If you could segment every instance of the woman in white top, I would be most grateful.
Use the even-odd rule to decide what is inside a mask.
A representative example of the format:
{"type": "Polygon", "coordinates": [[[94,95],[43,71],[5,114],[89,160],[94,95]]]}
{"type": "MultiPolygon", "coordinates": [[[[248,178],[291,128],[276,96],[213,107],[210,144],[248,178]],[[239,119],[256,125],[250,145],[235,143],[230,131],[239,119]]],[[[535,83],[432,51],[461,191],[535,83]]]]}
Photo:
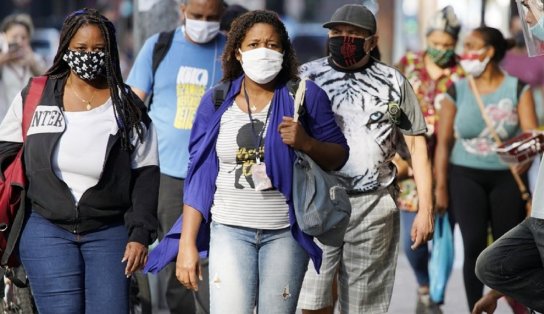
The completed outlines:
{"type": "MultiPolygon", "coordinates": [[[[144,264],[147,257],[147,248],[155,239],[158,222],[156,216],[159,179],[158,155],[156,134],[144,105],[122,80],[114,25],[94,9],[82,9],[69,15],[64,22],[61,32],[59,47],[52,66],[46,73],[47,81],[24,142],[25,174],[28,182],[26,205],[29,214],[21,232],[19,244],[19,257],[27,273],[35,302],[39,313],[64,314],[81,313],[128,314],[129,293],[128,278],[144,264]]],[[[0,164],[4,164],[2,158],[22,145],[21,118],[25,101],[34,89],[26,87],[15,97],[0,127],[0,164]]]]}

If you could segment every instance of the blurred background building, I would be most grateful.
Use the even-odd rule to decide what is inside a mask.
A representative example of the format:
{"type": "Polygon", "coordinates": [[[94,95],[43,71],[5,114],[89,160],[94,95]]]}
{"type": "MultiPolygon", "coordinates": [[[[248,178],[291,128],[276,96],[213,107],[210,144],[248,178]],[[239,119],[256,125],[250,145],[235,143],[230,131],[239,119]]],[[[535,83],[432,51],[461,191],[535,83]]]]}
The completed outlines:
{"type": "MultiPolygon", "coordinates": [[[[380,39],[379,43],[383,62],[390,63],[397,61],[406,50],[421,50],[429,14],[447,5],[452,5],[460,17],[465,31],[478,26],[483,23],[501,29],[507,37],[511,35],[507,29],[512,15],[517,15],[515,1],[505,0],[340,0],[334,1],[320,0],[226,0],[226,4],[239,4],[251,9],[270,9],[276,11],[284,20],[302,62],[325,55],[326,31],[320,25],[329,18],[336,8],[346,3],[363,3],[377,14],[380,39]]],[[[180,0],[73,0],[69,1],[57,0],[2,0],[0,6],[0,18],[15,12],[27,12],[33,17],[37,30],[33,43],[34,47],[49,61],[56,48],[55,38],[65,16],[70,12],[82,7],[92,7],[100,9],[109,18],[116,23],[120,39],[119,46],[125,58],[126,68],[130,68],[130,62],[147,37],[157,32],[173,28],[180,23],[177,7],[180,0]]]]}

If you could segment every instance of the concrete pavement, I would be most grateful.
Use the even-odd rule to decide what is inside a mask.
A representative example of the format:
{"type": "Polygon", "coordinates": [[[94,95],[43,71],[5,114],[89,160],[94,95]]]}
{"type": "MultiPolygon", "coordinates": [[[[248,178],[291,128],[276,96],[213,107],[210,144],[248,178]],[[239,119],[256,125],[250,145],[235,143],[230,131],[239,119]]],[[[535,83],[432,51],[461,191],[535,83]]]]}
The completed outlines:
{"type": "MultiPolygon", "coordinates": [[[[406,257],[401,250],[398,261],[394,288],[389,313],[402,314],[411,314],[415,313],[416,300],[417,294],[417,285],[416,280],[408,261],[406,257]]],[[[468,307],[465,295],[462,273],[463,250],[461,235],[457,227],[454,237],[455,245],[455,252],[456,256],[453,271],[447,286],[445,304],[441,307],[444,314],[458,314],[469,313],[468,307]]],[[[505,314],[512,313],[507,303],[502,298],[494,314],[505,314]]]]}

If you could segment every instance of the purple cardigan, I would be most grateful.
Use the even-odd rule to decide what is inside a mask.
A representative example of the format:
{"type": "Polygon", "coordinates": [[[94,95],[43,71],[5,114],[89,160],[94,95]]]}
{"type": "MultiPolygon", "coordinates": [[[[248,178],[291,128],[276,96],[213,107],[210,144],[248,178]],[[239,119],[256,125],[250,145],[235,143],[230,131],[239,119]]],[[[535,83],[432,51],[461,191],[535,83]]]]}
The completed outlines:
{"type": "MultiPolygon", "coordinates": [[[[197,111],[191,133],[189,148],[190,155],[188,175],[185,180],[184,193],[184,203],[198,210],[202,215],[204,219],[197,238],[197,246],[200,252],[205,254],[208,249],[209,241],[209,233],[210,213],[216,188],[216,180],[219,169],[219,164],[216,152],[216,142],[219,132],[221,118],[224,112],[233,105],[235,96],[240,92],[243,76],[234,80],[222,106],[216,110],[212,98],[212,90],[207,91],[203,97],[197,111]]],[[[282,142],[278,131],[278,127],[282,120],[283,116],[293,116],[294,108],[294,101],[287,87],[283,84],[276,87],[271,103],[270,122],[265,139],[265,149],[266,171],[274,187],[283,194],[289,207],[289,218],[293,237],[305,250],[312,260],[317,271],[321,268],[322,251],[314,242],[313,238],[300,230],[295,217],[292,198],[292,171],[285,171],[292,168],[294,161],[294,150],[282,142]]],[[[336,123],[328,97],[324,91],[311,81],[307,81],[306,87],[305,102],[306,113],[301,120],[310,136],[320,141],[341,144],[348,153],[349,149],[345,137],[336,123]]],[[[144,270],[156,273],[169,263],[175,259],[177,255],[182,223],[181,216],[158,246],[152,250],[144,270]]]]}

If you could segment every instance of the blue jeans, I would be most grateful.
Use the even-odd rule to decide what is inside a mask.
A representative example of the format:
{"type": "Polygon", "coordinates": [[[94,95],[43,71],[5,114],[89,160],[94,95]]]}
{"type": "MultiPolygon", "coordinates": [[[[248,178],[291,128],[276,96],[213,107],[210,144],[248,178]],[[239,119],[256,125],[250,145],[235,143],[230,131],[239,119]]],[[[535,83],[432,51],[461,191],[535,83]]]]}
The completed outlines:
{"type": "Polygon", "coordinates": [[[535,218],[529,217],[498,239],[481,253],[476,262],[476,275],[484,284],[509,296],[529,307],[539,312],[544,312],[544,220],[535,218]]]}
{"type": "Polygon", "coordinates": [[[117,314],[128,313],[128,280],[124,274],[125,264],[121,262],[128,239],[128,232],[124,225],[120,224],[113,225],[88,233],[77,235],[55,225],[38,214],[32,213],[22,232],[19,247],[20,258],[27,273],[38,310],[42,314],[106,313],[117,314]]]}
{"type": "Polygon", "coordinates": [[[402,247],[404,252],[414,272],[419,286],[429,286],[429,277],[428,266],[430,255],[429,248],[426,243],[421,245],[412,251],[411,247],[412,243],[410,232],[417,212],[410,212],[403,210],[400,211],[402,229],[401,233],[402,247]]]}
{"type": "Polygon", "coordinates": [[[261,230],[231,226],[211,222],[211,237],[209,263],[210,307],[210,313],[224,313],[251,314],[256,306],[258,314],[271,313],[295,313],[302,282],[308,265],[309,256],[292,236],[289,228],[277,230],[261,230]]]}

